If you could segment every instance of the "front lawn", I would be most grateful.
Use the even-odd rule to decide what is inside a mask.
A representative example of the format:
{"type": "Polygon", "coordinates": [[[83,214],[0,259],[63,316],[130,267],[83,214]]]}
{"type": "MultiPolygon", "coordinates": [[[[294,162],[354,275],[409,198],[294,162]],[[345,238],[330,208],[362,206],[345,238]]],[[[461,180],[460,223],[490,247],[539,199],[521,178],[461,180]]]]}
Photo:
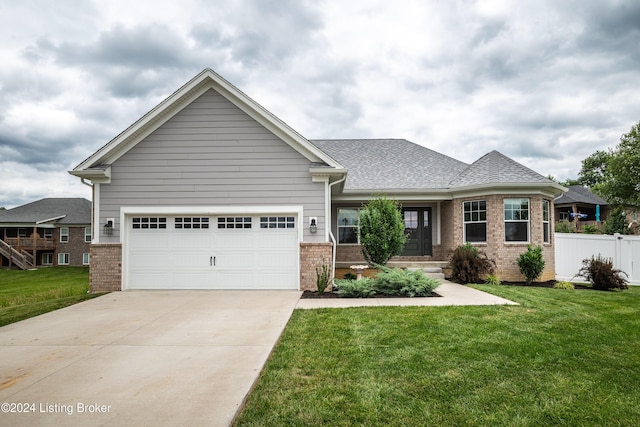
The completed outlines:
{"type": "Polygon", "coordinates": [[[640,288],[634,287],[625,292],[579,291],[523,287],[477,285],[479,289],[519,302],[522,306],[371,308],[296,310],[235,425],[395,425],[570,426],[639,425],[640,418],[640,288]]]}
{"type": "Polygon", "coordinates": [[[89,267],[56,267],[54,268],[43,268],[36,270],[0,270],[0,326],[8,324],[74,304],[78,302],[98,296],[98,294],[88,294],[89,278],[89,267]]]}

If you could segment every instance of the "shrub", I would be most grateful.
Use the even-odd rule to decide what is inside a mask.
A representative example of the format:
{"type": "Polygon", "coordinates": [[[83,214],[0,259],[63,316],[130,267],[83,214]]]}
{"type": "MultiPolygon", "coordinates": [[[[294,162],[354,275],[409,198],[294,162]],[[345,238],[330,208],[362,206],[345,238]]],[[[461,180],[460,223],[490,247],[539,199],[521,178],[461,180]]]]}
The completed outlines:
{"type": "Polygon", "coordinates": [[[462,284],[471,283],[481,283],[484,275],[493,273],[495,265],[494,261],[489,259],[485,253],[469,243],[459,246],[453,251],[449,262],[449,266],[452,271],[452,279],[462,284]]]}
{"type": "Polygon", "coordinates": [[[570,290],[574,289],[574,285],[572,283],[565,281],[559,281],[554,284],[553,288],[558,289],[565,289],[570,290]]]}
{"type": "Polygon", "coordinates": [[[562,233],[574,233],[575,231],[573,226],[568,220],[564,220],[557,223],[556,222],[555,228],[555,232],[562,233]]]}
{"type": "Polygon", "coordinates": [[[357,279],[357,275],[353,273],[349,272],[348,272],[346,273],[345,273],[343,278],[346,280],[355,280],[357,279]]]}
{"type": "Polygon", "coordinates": [[[530,284],[539,277],[544,269],[545,263],[542,254],[542,247],[540,246],[533,247],[532,245],[528,245],[527,252],[521,253],[517,260],[517,264],[521,273],[522,273],[525,278],[527,284],[530,284]]]}
{"type": "Polygon", "coordinates": [[[373,279],[364,277],[360,280],[336,280],[337,293],[342,297],[353,298],[365,298],[372,297],[376,292],[373,279]]]}
{"type": "Polygon", "coordinates": [[[593,234],[600,233],[600,232],[599,228],[594,225],[590,224],[587,224],[582,227],[583,234],[593,234]]]}
{"type": "Polygon", "coordinates": [[[316,275],[317,277],[316,282],[317,290],[319,294],[323,294],[330,282],[331,276],[329,267],[324,263],[321,268],[316,268],[316,275]]]}
{"type": "Polygon", "coordinates": [[[617,289],[628,289],[628,282],[624,276],[628,276],[626,273],[613,267],[613,261],[609,258],[605,258],[600,255],[583,260],[583,266],[576,276],[582,277],[592,283],[594,289],[604,290],[617,289]]]}
{"type": "Polygon", "coordinates": [[[417,296],[422,297],[430,295],[432,291],[440,285],[440,281],[426,276],[422,270],[409,271],[398,268],[392,269],[380,266],[376,266],[381,269],[374,279],[374,288],[379,293],[390,295],[395,295],[412,297],[417,296]]]}
{"type": "Polygon", "coordinates": [[[360,213],[360,240],[362,253],[366,261],[370,264],[384,265],[392,256],[399,255],[403,250],[406,240],[405,227],[401,212],[401,207],[398,202],[387,198],[383,196],[379,196],[364,206],[360,213]]]}
{"type": "Polygon", "coordinates": [[[630,234],[631,231],[626,220],[626,216],[624,210],[618,207],[612,210],[610,214],[608,219],[604,222],[602,229],[602,233],[611,235],[616,233],[625,234],[630,234]]]}
{"type": "Polygon", "coordinates": [[[485,280],[484,282],[489,285],[500,285],[501,283],[501,281],[498,276],[492,274],[488,274],[487,276],[486,274],[485,280]]]}

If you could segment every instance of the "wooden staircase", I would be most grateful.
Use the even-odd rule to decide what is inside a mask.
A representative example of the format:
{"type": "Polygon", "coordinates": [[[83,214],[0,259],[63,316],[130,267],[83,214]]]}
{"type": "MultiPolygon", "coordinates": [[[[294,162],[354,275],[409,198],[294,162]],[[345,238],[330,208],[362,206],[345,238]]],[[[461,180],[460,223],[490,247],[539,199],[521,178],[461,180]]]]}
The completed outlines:
{"type": "Polygon", "coordinates": [[[35,264],[35,259],[34,261],[33,255],[23,250],[19,252],[11,246],[2,240],[0,240],[0,255],[6,257],[9,261],[9,268],[13,265],[23,270],[33,268],[35,264]]]}

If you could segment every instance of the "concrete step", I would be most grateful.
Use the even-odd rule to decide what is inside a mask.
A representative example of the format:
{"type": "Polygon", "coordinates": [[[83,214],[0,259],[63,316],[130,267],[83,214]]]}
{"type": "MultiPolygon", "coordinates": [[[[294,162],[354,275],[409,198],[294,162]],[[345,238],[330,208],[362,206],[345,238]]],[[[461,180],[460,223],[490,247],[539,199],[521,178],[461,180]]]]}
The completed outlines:
{"type": "Polygon", "coordinates": [[[407,268],[407,270],[411,271],[422,270],[425,274],[428,277],[440,280],[445,280],[445,276],[443,272],[442,273],[442,268],[436,267],[431,267],[427,268],[407,268]]]}

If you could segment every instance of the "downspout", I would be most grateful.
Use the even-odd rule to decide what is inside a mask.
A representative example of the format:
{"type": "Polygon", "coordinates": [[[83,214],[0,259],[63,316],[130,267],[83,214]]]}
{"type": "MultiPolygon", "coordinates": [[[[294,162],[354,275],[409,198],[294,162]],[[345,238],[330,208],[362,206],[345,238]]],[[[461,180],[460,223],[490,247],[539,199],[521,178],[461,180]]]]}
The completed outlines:
{"type": "Polygon", "coordinates": [[[329,183],[327,195],[328,203],[326,203],[327,208],[327,212],[326,216],[327,220],[327,226],[329,237],[333,245],[332,258],[332,272],[333,272],[331,281],[332,283],[332,289],[335,285],[335,275],[336,263],[337,243],[335,237],[332,232],[331,209],[331,190],[333,186],[346,180],[346,173],[342,178],[332,183],[329,183]]]}

